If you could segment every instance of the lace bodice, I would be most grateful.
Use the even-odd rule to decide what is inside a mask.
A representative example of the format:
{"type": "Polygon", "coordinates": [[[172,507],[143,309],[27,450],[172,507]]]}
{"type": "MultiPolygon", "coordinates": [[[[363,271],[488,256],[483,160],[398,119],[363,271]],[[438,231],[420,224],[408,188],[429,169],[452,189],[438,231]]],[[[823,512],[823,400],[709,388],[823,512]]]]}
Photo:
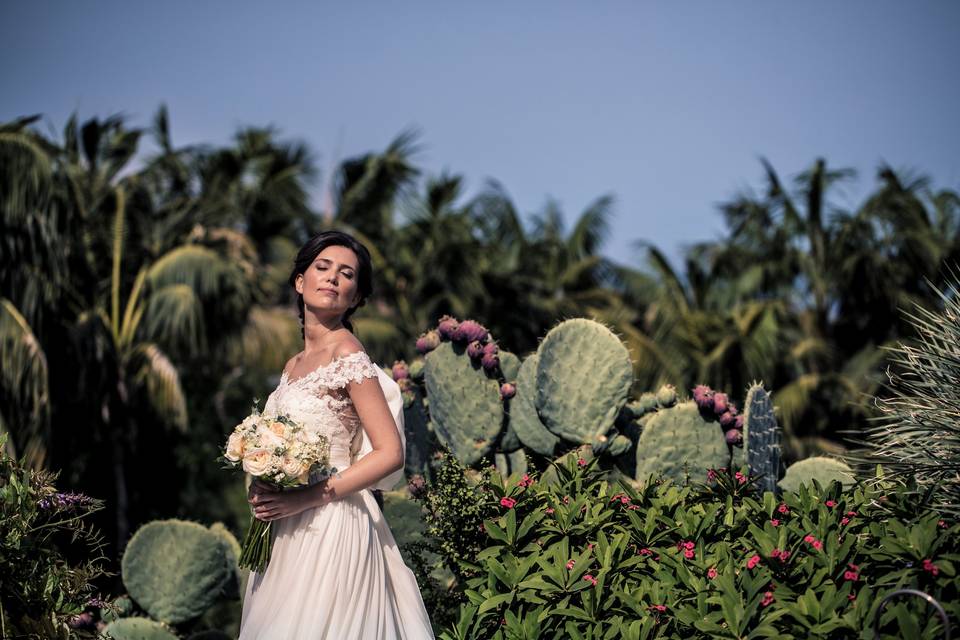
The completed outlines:
{"type": "Polygon", "coordinates": [[[269,396],[264,406],[263,413],[271,416],[285,414],[308,429],[326,437],[330,443],[330,456],[331,464],[341,470],[347,467],[359,447],[360,421],[346,388],[348,382],[378,377],[378,368],[364,351],[356,351],[336,358],[301,377],[290,379],[286,371],[282,373],[278,386],[269,396]]]}

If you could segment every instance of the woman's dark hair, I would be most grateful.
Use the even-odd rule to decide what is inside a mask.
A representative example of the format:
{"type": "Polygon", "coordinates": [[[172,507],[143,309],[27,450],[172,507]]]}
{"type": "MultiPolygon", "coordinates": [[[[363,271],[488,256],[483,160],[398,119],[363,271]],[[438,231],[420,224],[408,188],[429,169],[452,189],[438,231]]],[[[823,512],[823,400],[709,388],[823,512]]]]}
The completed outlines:
{"type": "MultiPolygon", "coordinates": [[[[352,250],[358,258],[357,286],[360,297],[359,302],[344,313],[342,320],[345,327],[353,334],[354,330],[348,318],[359,308],[365,305],[367,299],[373,292],[373,272],[370,254],[366,247],[352,236],[340,231],[324,231],[313,236],[301,247],[294,261],[294,267],[288,281],[291,286],[295,286],[296,277],[307,270],[320,252],[327,247],[333,245],[342,246],[352,250]]],[[[305,337],[304,320],[305,309],[302,295],[297,294],[297,303],[302,337],[305,337]]]]}

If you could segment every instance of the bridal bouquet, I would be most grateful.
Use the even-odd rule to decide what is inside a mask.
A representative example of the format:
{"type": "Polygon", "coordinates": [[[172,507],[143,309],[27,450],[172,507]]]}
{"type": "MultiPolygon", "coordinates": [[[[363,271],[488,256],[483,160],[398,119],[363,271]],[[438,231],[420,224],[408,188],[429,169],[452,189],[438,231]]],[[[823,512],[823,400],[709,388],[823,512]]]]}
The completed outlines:
{"type": "MultiPolygon", "coordinates": [[[[221,460],[228,469],[242,470],[255,478],[281,489],[306,485],[310,479],[322,479],[337,472],[329,466],[329,444],[326,438],[303,427],[285,415],[264,416],[254,404],[253,412],[237,425],[227,440],[221,460]]],[[[271,524],[254,517],[243,541],[239,565],[262,573],[268,564],[272,547],[271,524]]]]}

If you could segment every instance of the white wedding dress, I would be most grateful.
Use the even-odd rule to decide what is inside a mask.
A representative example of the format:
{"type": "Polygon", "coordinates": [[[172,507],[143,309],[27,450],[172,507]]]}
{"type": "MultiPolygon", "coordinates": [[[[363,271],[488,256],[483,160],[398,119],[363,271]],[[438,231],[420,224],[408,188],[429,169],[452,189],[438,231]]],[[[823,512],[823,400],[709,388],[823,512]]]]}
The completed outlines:
{"type": "MultiPolygon", "coordinates": [[[[414,574],[404,563],[393,536],[370,490],[366,489],[330,503],[273,522],[274,539],[271,559],[263,574],[251,573],[243,601],[239,640],[354,640],[420,640],[434,637],[414,574]]],[[[379,380],[403,440],[402,400],[398,384],[371,361],[365,352],[358,351],[337,358],[301,378],[290,380],[285,372],[264,406],[264,415],[283,414],[330,439],[330,464],[341,471],[372,450],[346,388],[347,383],[373,377],[379,380]]],[[[392,488],[402,477],[402,469],[378,483],[375,488],[392,488]]]]}

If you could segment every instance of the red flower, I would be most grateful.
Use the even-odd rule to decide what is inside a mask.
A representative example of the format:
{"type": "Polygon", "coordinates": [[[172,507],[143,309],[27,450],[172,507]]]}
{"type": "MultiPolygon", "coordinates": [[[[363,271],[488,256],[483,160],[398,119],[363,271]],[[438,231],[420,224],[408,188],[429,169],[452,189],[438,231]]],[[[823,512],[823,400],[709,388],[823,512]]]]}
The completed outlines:
{"type": "Polygon", "coordinates": [[[687,541],[683,543],[684,548],[688,550],[691,550],[695,548],[695,543],[691,541],[687,541]]]}
{"type": "Polygon", "coordinates": [[[938,521],[938,526],[941,528],[947,528],[948,525],[947,525],[946,521],[941,519],[941,520],[938,521]]]}
{"type": "Polygon", "coordinates": [[[846,516],[850,517],[851,518],[855,517],[858,515],[856,511],[848,511],[847,513],[846,511],[846,516]]]}
{"type": "Polygon", "coordinates": [[[780,550],[778,548],[774,548],[770,553],[770,557],[775,559],[779,559],[780,554],[780,550]]]}
{"type": "Polygon", "coordinates": [[[770,520],[770,524],[774,527],[778,527],[780,524],[780,520],[775,518],[774,518],[770,520]]]}
{"type": "Polygon", "coordinates": [[[815,549],[820,550],[821,550],[823,545],[822,541],[818,540],[814,540],[811,544],[815,549]]]}
{"type": "Polygon", "coordinates": [[[933,575],[933,576],[937,576],[939,572],[939,568],[935,565],[933,563],[930,559],[923,559],[923,570],[927,571],[933,575]]]}
{"type": "Polygon", "coordinates": [[[684,554],[685,558],[689,559],[693,559],[695,557],[695,553],[692,549],[688,549],[684,551],[684,554]]]}
{"type": "Polygon", "coordinates": [[[751,570],[755,568],[761,561],[760,556],[755,554],[747,560],[746,567],[751,570]]]}
{"type": "Polygon", "coordinates": [[[735,478],[738,482],[739,484],[743,484],[747,482],[747,477],[739,471],[735,473],[735,478]]]}
{"type": "Polygon", "coordinates": [[[641,548],[638,553],[641,555],[645,556],[649,556],[653,555],[653,552],[648,548],[641,548]]]}
{"type": "Polygon", "coordinates": [[[707,577],[712,580],[716,578],[718,574],[717,569],[716,571],[715,567],[711,567],[707,572],[707,577]]]}
{"type": "Polygon", "coordinates": [[[849,570],[844,572],[844,580],[854,581],[854,582],[858,580],[858,575],[856,571],[851,571],[849,570]]]}
{"type": "Polygon", "coordinates": [[[566,567],[569,571],[573,569],[575,564],[575,560],[571,559],[566,563],[566,567]]]}
{"type": "Polygon", "coordinates": [[[847,597],[848,601],[852,602],[856,600],[856,594],[854,593],[850,593],[847,597]]]}
{"type": "Polygon", "coordinates": [[[849,522],[850,521],[849,518],[845,517],[841,519],[840,524],[843,526],[847,525],[849,522]]]}
{"type": "Polygon", "coordinates": [[[775,599],[772,591],[766,591],[763,596],[761,600],[761,606],[766,607],[773,603],[775,599]]]}
{"type": "Polygon", "coordinates": [[[553,514],[555,510],[553,508],[549,507],[545,509],[545,512],[548,514],[553,514]]]}
{"type": "Polygon", "coordinates": [[[816,540],[814,536],[810,534],[809,534],[804,537],[804,541],[808,543],[812,543],[816,540]]]}
{"type": "Polygon", "coordinates": [[[781,503],[778,507],[777,511],[781,514],[787,514],[789,513],[789,509],[785,503],[781,503]]]}
{"type": "Polygon", "coordinates": [[[515,499],[508,497],[503,497],[500,501],[500,505],[509,508],[513,508],[516,503],[515,499]]]}
{"type": "Polygon", "coordinates": [[[648,608],[649,611],[660,613],[664,613],[668,610],[666,605],[650,605],[648,608]]]}
{"type": "Polygon", "coordinates": [[[582,579],[591,583],[591,585],[595,586],[597,584],[597,580],[593,576],[589,574],[585,574],[582,579]]]}
{"type": "Polygon", "coordinates": [[[524,474],[522,478],[518,483],[518,486],[523,487],[528,487],[533,485],[534,481],[528,474],[524,474]]]}
{"type": "Polygon", "coordinates": [[[832,508],[836,506],[837,505],[836,501],[832,500],[827,500],[826,502],[825,500],[825,505],[830,508],[832,508]]]}
{"type": "Polygon", "coordinates": [[[586,460],[582,458],[578,458],[577,463],[578,465],[582,467],[586,465],[587,464],[586,460]]]}
{"type": "Polygon", "coordinates": [[[707,472],[707,478],[708,482],[712,482],[716,480],[717,476],[716,471],[713,469],[709,469],[707,472]]]}

